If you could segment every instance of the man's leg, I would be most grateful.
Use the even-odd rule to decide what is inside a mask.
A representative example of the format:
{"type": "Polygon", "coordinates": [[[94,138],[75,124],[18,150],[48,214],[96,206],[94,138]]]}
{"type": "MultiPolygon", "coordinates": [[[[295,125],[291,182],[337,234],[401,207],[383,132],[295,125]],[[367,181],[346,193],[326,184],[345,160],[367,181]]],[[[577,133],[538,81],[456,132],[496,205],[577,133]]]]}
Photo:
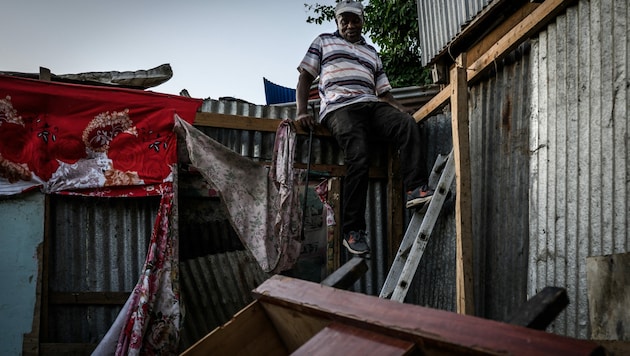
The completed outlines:
{"type": "Polygon", "coordinates": [[[395,143],[396,147],[400,150],[401,167],[405,189],[411,190],[425,184],[427,180],[423,173],[421,156],[420,135],[417,124],[411,115],[401,112],[397,109],[386,103],[374,103],[373,132],[375,134],[383,136],[395,143]]]}
{"type": "Polygon", "coordinates": [[[346,174],[343,186],[342,230],[343,234],[343,245],[353,254],[362,255],[370,252],[365,232],[366,226],[365,218],[366,202],[366,196],[368,188],[369,158],[367,139],[368,126],[363,104],[356,104],[333,112],[326,119],[326,125],[344,151],[344,161],[346,168],[346,174]]]}
{"type": "Polygon", "coordinates": [[[369,159],[367,136],[367,117],[362,113],[363,104],[356,104],[348,107],[339,109],[329,114],[325,121],[325,124],[344,152],[344,163],[346,167],[346,174],[343,185],[342,231],[344,235],[352,231],[364,231],[366,227],[365,217],[366,203],[366,198],[368,187],[369,159]]]}

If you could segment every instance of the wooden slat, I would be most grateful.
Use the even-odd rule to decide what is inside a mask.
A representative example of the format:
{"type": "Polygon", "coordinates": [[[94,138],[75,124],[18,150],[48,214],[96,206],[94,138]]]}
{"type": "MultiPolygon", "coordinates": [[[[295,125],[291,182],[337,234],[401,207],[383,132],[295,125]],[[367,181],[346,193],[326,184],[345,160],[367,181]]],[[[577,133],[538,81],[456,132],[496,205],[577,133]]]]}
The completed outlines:
{"type": "Polygon", "coordinates": [[[321,284],[326,286],[343,289],[347,289],[352,286],[355,282],[363,276],[368,269],[365,259],[357,256],[355,256],[323,280],[321,284]]]}
{"type": "Polygon", "coordinates": [[[472,205],[469,139],[468,104],[468,88],[466,74],[466,56],[464,52],[458,56],[455,67],[451,72],[451,84],[452,92],[451,97],[453,148],[453,152],[456,174],[456,190],[457,194],[455,214],[456,229],[457,233],[456,242],[456,277],[457,311],[462,314],[474,315],[472,255],[472,205]]]}
{"type": "Polygon", "coordinates": [[[260,304],[253,302],[240,311],[228,322],[224,325],[217,328],[183,352],[181,356],[208,355],[228,355],[232,356],[245,355],[287,355],[288,353],[279,336],[260,304]]]}
{"type": "Polygon", "coordinates": [[[61,355],[88,355],[92,353],[96,348],[98,344],[84,343],[40,343],[40,356],[52,355],[56,356],[61,355]]]}
{"type": "Polygon", "coordinates": [[[279,275],[275,275],[263,283],[253,291],[255,297],[268,311],[271,306],[284,310],[285,321],[277,321],[291,331],[292,319],[303,319],[309,317],[317,321],[318,325],[312,325],[313,331],[320,327],[325,321],[342,323],[381,334],[414,342],[421,352],[428,354],[450,354],[561,355],[591,355],[602,354],[603,350],[596,342],[576,339],[486,319],[382,299],[377,297],[328,287],[315,283],[279,275]]]}
{"type": "Polygon", "coordinates": [[[325,328],[305,343],[292,354],[293,356],[330,355],[374,355],[385,356],[408,355],[414,350],[415,344],[408,341],[394,338],[346,325],[337,323],[333,323],[325,328]]]}
{"type": "Polygon", "coordinates": [[[49,304],[54,305],[58,305],[62,304],[69,305],[119,305],[121,306],[125,304],[131,293],[129,292],[50,292],[49,304]]]}

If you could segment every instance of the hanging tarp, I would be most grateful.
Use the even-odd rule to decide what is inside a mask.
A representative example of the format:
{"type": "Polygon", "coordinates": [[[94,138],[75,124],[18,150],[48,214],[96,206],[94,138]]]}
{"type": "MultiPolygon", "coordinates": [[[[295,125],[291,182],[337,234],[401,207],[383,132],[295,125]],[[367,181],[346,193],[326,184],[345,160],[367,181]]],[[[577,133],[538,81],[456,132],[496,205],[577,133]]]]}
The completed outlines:
{"type": "Polygon", "coordinates": [[[301,213],[299,205],[295,175],[302,172],[293,170],[293,163],[296,135],[288,121],[284,121],[277,130],[273,164],[271,169],[238,154],[209,137],[199,130],[182,120],[176,122],[176,130],[186,146],[191,164],[200,172],[204,179],[218,191],[228,213],[231,224],[244,244],[252,253],[261,267],[266,272],[278,272],[291,268],[299,256],[301,244],[301,213]]]}

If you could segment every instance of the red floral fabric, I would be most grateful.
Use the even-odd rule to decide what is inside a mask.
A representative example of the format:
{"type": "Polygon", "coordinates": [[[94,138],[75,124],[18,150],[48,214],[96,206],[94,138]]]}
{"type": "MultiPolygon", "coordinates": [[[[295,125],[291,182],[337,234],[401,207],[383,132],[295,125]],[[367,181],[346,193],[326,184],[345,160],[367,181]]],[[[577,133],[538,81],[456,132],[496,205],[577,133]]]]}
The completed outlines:
{"type": "MultiPolygon", "coordinates": [[[[0,76],[0,195],[16,194],[30,188],[39,187],[45,192],[52,192],[122,186],[130,187],[164,183],[172,181],[170,166],[176,162],[176,136],[172,130],[176,113],[188,122],[194,121],[195,113],[203,100],[135,90],[64,84],[4,76],[0,76]]],[[[119,196],[113,190],[112,195],[119,196]]]]}
{"type": "Polygon", "coordinates": [[[141,276],[131,296],[128,309],[124,309],[121,313],[125,313],[125,322],[119,335],[116,351],[116,355],[169,355],[176,354],[179,342],[179,331],[181,315],[179,302],[180,298],[179,292],[177,247],[171,235],[171,222],[173,202],[173,196],[172,184],[166,184],[149,246],[148,252],[144,267],[144,272],[141,276]]]}

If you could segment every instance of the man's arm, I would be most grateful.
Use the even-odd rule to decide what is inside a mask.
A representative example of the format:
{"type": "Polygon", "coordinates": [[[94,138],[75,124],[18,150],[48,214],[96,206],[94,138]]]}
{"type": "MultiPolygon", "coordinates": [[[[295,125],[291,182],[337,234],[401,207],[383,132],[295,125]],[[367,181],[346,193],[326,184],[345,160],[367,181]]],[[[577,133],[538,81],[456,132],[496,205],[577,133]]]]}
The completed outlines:
{"type": "Polygon", "coordinates": [[[310,91],[310,88],[315,78],[307,71],[301,68],[296,90],[297,120],[303,128],[313,130],[317,123],[312,113],[309,113],[308,108],[308,99],[310,91]]]}
{"type": "Polygon", "coordinates": [[[383,101],[388,103],[399,110],[403,112],[411,114],[413,113],[413,109],[409,109],[407,108],[394,98],[390,91],[388,91],[380,96],[379,95],[379,99],[383,101]]]}

